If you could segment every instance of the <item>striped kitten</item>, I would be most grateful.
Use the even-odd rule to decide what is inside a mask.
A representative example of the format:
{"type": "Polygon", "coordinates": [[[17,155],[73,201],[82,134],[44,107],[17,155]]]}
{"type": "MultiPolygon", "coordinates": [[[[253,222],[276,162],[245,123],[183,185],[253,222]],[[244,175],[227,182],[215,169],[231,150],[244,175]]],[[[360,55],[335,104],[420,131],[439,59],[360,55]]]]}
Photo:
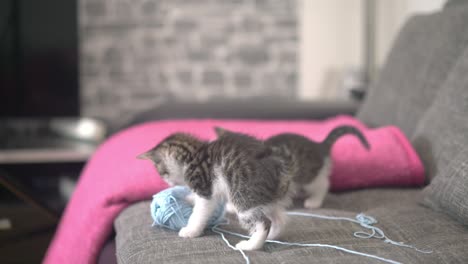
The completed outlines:
{"type": "MultiPolygon", "coordinates": [[[[282,157],[290,174],[289,176],[292,180],[288,192],[288,196],[292,199],[297,199],[304,200],[304,207],[312,209],[321,207],[324,199],[329,190],[329,178],[332,167],[332,163],[330,157],[331,146],[343,135],[350,134],[356,135],[366,149],[370,148],[369,144],[365,138],[359,130],[351,126],[339,126],[332,130],[323,142],[316,142],[300,135],[287,133],[274,136],[267,139],[264,143],[271,148],[273,152],[282,157]]],[[[234,133],[221,128],[214,128],[218,136],[230,133],[234,133]]]]}
{"type": "Polygon", "coordinates": [[[187,134],[177,133],[167,138],[148,152],[142,154],[138,158],[152,160],[162,178],[171,185],[186,185],[194,192],[194,209],[187,226],[180,230],[179,236],[189,238],[200,236],[204,229],[208,220],[217,204],[220,200],[228,203],[232,211],[236,213],[242,226],[250,231],[252,237],[248,240],[239,242],[236,247],[243,250],[253,250],[260,249],[267,238],[272,239],[278,236],[284,224],[283,218],[284,206],[289,203],[287,195],[289,181],[286,177],[285,168],[281,158],[274,155],[270,148],[265,147],[264,143],[252,137],[246,135],[230,133],[220,136],[217,140],[207,143],[187,134]]]}

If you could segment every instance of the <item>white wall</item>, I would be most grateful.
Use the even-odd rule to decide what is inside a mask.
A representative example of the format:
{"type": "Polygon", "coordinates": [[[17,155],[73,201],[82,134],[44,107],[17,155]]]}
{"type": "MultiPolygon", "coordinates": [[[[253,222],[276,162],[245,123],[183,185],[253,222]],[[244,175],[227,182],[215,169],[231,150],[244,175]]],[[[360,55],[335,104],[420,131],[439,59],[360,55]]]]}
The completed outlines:
{"type": "MultiPolygon", "coordinates": [[[[300,12],[301,21],[300,58],[300,66],[299,97],[304,100],[319,98],[325,96],[326,89],[321,89],[326,83],[334,83],[334,76],[338,72],[347,67],[358,65],[361,57],[361,0],[303,0],[300,12]]],[[[329,84],[325,86],[333,87],[333,84],[329,84]]]]}
{"type": "MultiPolygon", "coordinates": [[[[298,7],[301,19],[300,39],[300,56],[299,61],[300,65],[299,98],[306,100],[329,98],[328,99],[336,98],[340,91],[343,74],[346,70],[360,68],[362,64],[362,50],[363,40],[362,19],[363,0],[302,0],[298,7]]],[[[430,12],[437,10],[444,4],[445,0],[377,0],[377,12],[376,61],[378,66],[382,64],[397,32],[407,18],[415,13],[430,12]]]]}

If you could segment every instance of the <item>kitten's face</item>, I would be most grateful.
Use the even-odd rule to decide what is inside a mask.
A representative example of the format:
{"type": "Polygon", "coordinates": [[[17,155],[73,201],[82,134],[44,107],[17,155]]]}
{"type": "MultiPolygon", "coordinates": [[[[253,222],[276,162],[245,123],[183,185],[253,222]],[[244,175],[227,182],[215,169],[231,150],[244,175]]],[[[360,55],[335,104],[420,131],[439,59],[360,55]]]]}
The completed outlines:
{"type": "Polygon", "coordinates": [[[162,179],[167,182],[170,186],[179,185],[184,185],[184,174],[185,168],[184,164],[176,159],[174,154],[172,154],[166,149],[154,149],[149,151],[138,156],[139,159],[147,159],[153,162],[154,165],[162,179]]]}
{"type": "Polygon", "coordinates": [[[163,141],[152,149],[138,156],[137,158],[149,160],[153,163],[161,177],[165,181],[171,186],[178,185],[185,185],[184,178],[188,165],[188,158],[194,153],[190,153],[190,150],[196,149],[202,142],[192,137],[181,134],[174,134],[173,136],[163,141]]]}

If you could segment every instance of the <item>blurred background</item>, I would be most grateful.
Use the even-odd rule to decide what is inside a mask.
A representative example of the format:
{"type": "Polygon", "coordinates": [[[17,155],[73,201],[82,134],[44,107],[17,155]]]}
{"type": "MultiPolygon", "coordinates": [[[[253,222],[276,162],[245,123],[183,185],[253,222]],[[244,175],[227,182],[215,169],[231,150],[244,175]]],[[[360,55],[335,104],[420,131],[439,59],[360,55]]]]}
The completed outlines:
{"type": "Polygon", "coordinates": [[[152,108],[165,101],[207,101],[219,98],[243,98],[268,96],[301,100],[349,100],[349,78],[361,79],[360,75],[372,67],[374,72],[382,63],[399,27],[408,16],[416,12],[430,12],[441,7],[444,0],[347,0],[134,0],[47,0],[41,1],[5,0],[0,3],[1,70],[0,75],[1,94],[0,113],[2,117],[26,116],[83,116],[100,118],[112,125],[122,124],[139,112],[152,108]]]}
{"type": "Polygon", "coordinates": [[[357,105],[376,76],[401,25],[411,15],[436,11],[444,5],[442,0],[148,0],[1,0],[0,8],[0,262],[37,262],[41,259],[62,211],[71,194],[82,167],[99,143],[112,133],[131,124],[141,113],[175,111],[179,105],[248,102],[270,98],[288,105],[304,105],[337,103],[357,105]],[[36,249],[26,256],[18,253],[26,247],[36,249]]]}

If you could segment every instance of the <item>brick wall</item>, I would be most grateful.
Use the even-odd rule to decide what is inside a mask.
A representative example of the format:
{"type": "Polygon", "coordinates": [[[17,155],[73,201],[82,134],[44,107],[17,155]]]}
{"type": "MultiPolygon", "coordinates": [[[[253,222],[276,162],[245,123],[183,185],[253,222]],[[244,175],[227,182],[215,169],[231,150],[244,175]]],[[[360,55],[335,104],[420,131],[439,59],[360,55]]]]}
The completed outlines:
{"type": "Polygon", "coordinates": [[[117,124],[143,110],[156,105],[164,100],[213,100],[217,97],[242,97],[261,96],[296,97],[297,67],[296,63],[298,36],[297,0],[79,0],[80,35],[81,43],[81,101],[83,115],[101,118],[113,124],[117,124]]]}

